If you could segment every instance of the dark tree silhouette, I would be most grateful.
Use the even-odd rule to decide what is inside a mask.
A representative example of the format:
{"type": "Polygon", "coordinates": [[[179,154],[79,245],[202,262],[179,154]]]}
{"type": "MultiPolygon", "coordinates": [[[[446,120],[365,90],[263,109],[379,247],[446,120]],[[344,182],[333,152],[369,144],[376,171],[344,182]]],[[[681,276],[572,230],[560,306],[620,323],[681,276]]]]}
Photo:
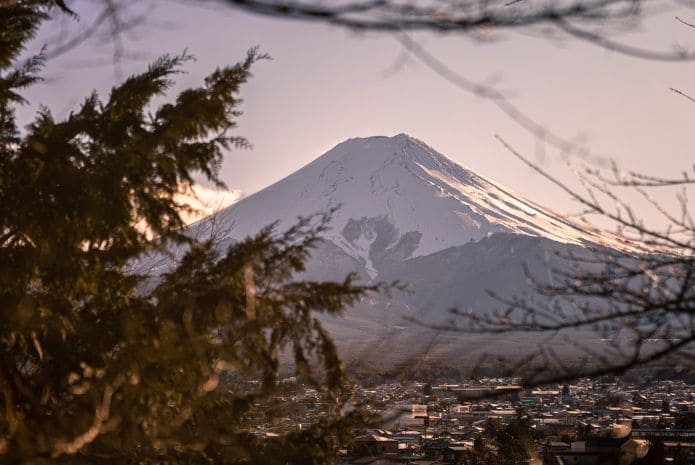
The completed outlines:
{"type": "Polygon", "coordinates": [[[249,79],[251,66],[264,56],[253,49],[242,62],[214,70],[200,87],[185,90],[167,101],[166,91],[189,56],[162,56],[146,70],[113,87],[106,99],[92,92],[66,119],[58,120],[45,107],[23,132],[13,114],[25,88],[37,81],[44,58],[40,55],[22,64],[16,60],[41,23],[55,13],[49,1],[17,1],[0,7],[0,462],[16,464],[279,463],[332,463],[336,446],[362,414],[356,410],[342,414],[351,390],[333,344],[315,314],[336,312],[374,288],[355,286],[349,276],[344,282],[303,282],[294,279],[326,224],[327,216],[304,219],[283,234],[270,227],[226,250],[218,250],[213,238],[190,238],[182,229],[181,212],[188,208],[174,197],[191,186],[195,174],[221,185],[217,172],[224,150],[248,145],[244,139],[235,135],[239,89],[249,79]],[[278,371],[283,352],[294,362],[299,379],[316,387],[328,414],[315,424],[268,442],[249,432],[248,418],[256,407],[277,393],[278,371]],[[181,262],[155,280],[136,271],[144,256],[165,252],[173,243],[188,249],[181,262]],[[246,389],[238,389],[241,380],[260,381],[246,389]]]}

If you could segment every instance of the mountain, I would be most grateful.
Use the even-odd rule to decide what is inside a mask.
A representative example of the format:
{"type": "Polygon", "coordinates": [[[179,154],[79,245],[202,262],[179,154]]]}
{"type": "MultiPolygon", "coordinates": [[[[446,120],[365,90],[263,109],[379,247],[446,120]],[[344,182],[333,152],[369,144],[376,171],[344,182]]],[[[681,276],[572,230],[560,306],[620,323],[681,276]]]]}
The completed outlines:
{"type": "Polygon", "coordinates": [[[290,225],[299,217],[340,207],[333,220],[333,230],[325,237],[348,255],[362,264],[369,275],[373,278],[379,274],[378,258],[384,252],[398,252],[403,259],[428,255],[446,248],[480,240],[495,233],[507,233],[540,237],[568,244],[595,244],[607,242],[605,234],[539,205],[453,162],[421,141],[404,134],[391,137],[349,138],[295,173],[218,213],[214,222],[204,221],[194,226],[197,233],[205,235],[212,226],[230,225],[229,236],[237,239],[251,235],[272,222],[279,221],[280,227],[290,225]]]}
{"type": "Polygon", "coordinates": [[[448,318],[447,310],[454,306],[480,312],[490,312],[500,304],[489,296],[487,288],[507,296],[530,294],[523,266],[546,276],[558,250],[581,250],[588,246],[624,246],[617,238],[537,204],[453,162],[421,141],[403,133],[393,137],[350,138],[289,176],[190,227],[191,234],[202,238],[214,233],[225,243],[253,235],[263,227],[277,221],[281,230],[295,223],[297,218],[339,207],[332,218],[332,227],[309,261],[305,278],[340,280],[349,272],[355,272],[366,282],[399,280],[409,285],[411,292],[370,298],[346,312],[345,318],[326,320],[336,339],[344,345],[360,346],[387,333],[392,341],[408,342],[423,335],[423,326],[411,323],[412,318],[438,324],[448,318]]]}

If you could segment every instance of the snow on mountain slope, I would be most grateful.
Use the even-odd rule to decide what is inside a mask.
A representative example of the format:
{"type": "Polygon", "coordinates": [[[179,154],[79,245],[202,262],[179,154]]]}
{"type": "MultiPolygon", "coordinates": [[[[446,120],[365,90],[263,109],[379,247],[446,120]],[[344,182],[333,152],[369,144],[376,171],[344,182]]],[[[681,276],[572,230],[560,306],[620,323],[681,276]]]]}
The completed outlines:
{"type": "Polygon", "coordinates": [[[281,229],[293,224],[298,217],[326,211],[339,206],[326,237],[346,253],[361,262],[372,277],[379,272],[374,262],[379,252],[398,250],[402,259],[427,255],[454,246],[462,245],[501,232],[543,237],[563,243],[615,245],[615,238],[558,214],[504,188],[451,161],[421,141],[404,134],[391,137],[376,137],[349,139],[291,175],[219,212],[213,220],[206,219],[192,226],[190,231],[199,237],[206,237],[214,228],[227,231],[229,239],[240,239],[255,233],[272,222],[278,221],[281,229]]]}

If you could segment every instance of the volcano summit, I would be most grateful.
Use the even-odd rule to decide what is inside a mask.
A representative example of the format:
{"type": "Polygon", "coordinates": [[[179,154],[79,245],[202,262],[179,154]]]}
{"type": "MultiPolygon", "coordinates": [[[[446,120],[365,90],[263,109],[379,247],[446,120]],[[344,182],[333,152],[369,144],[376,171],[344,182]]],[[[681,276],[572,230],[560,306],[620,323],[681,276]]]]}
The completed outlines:
{"type": "Polygon", "coordinates": [[[189,227],[191,234],[203,238],[215,234],[222,246],[254,234],[267,225],[277,222],[279,231],[291,227],[297,219],[336,208],[329,230],[308,263],[305,279],[342,280],[349,273],[356,273],[363,282],[400,281],[408,285],[411,292],[368,299],[348,310],[344,318],[329,319],[328,324],[337,342],[352,342],[396,331],[413,336],[423,331],[407,321],[413,319],[440,322],[448,318],[447,310],[453,307],[480,312],[490,312],[500,304],[487,293],[488,288],[502,295],[522,295],[531,292],[523,268],[551,278],[549,266],[558,250],[577,250],[599,246],[620,246],[616,237],[539,205],[453,162],[421,141],[404,134],[393,136],[348,139],[288,177],[189,227]]]}
{"type": "MultiPolygon", "coordinates": [[[[239,239],[255,233],[268,224],[279,220],[279,228],[291,225],[299,217],[340,207],[332,220],[333,229],[325,237],[348,255],[358,261],[373,278],[380,272],[374,256],[386,251],[399,250],[403,259],[428,255],[452,247],[478,241],[495,233],[504,233],[540,237],[567,244],[604,244],[607,237],[586,224],[572,220],[506,189],[453,162],[421,141],[404,134],[392,137],[380,136],[347,140],[291,175],[218,213],[215,220],[218,227],[228,224],[230,237],[239,239]]],[[[203,235],[212,222],[204,220],[194,227],[203,235]]]]}

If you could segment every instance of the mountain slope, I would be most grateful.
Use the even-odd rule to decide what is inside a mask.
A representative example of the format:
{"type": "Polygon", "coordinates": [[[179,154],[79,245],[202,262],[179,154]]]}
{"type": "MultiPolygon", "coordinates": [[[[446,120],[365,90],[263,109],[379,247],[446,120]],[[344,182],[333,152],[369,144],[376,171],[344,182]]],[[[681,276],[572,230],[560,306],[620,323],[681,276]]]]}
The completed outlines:
{"type": "Polygon", "coordinates": [[[509,233],[543,237],[559,242],[575,244],[606,244],[607,237],[586,225],[562,216],[498,185],[454,163],[419,140],[402,134],[393,137],[375,137],[347,140],[295,173],[226,209],[217,214],[214,222],[204,220],[191,228],[204,237],[214,227],[224,229],[230,238],[239,239],[251,235],[272,222],[279,221],[280,228],[288,226],[299,217],[339,207],[326,238],[351,257],[359,261],[371,278],[378,275],[380,254],[398,252],[402,259],[427,255],[451,247],[477,241],[494,233],[509,233]]]}
{"type": "MultiPolygon", "coordinates": [[[[577,252],[588,246],[626,247],[616,237],[561,215],[504,188],[451,161],[419,140],[402,134],[393,137],[375,137],[347,140],[288,177],[191,226],[189,234],[202,238],[215,236],[221,247],[254,234],[267,225],[278,221],[280,231],[294,224],[298,218],[340,207],[334,214],[331,226],[309,260],[303,278],[318,280],[341,280],[349,273],[356,273],[365,282],[398,280],[407,284],[411,292],[374,296],[347,310],[342,318],[322,318],[341,347],[364,346],[369,341],[386,336],[398,348],[415,347],[414,341],[423,341],[424,328],[413,323],[413,318],[435,324],[447,321],[451,307],[479,312],[491,312],[500,304],[487,293],[488,288],[505,297],[532,294],[523,271],[524,265],[535,273],[552,279],[547,260],[554,261],[556,252],[577,252]]],[[[172,265],[168,258],[159,258],[146,264],[155,274],[172,265]]],[[[452,337],[439,335],[438,340],[449,348],[457,346],[452,337]]],[[[506,338],[505,347],[515,343],[515,351],[528,342],[506,338]]]]}

